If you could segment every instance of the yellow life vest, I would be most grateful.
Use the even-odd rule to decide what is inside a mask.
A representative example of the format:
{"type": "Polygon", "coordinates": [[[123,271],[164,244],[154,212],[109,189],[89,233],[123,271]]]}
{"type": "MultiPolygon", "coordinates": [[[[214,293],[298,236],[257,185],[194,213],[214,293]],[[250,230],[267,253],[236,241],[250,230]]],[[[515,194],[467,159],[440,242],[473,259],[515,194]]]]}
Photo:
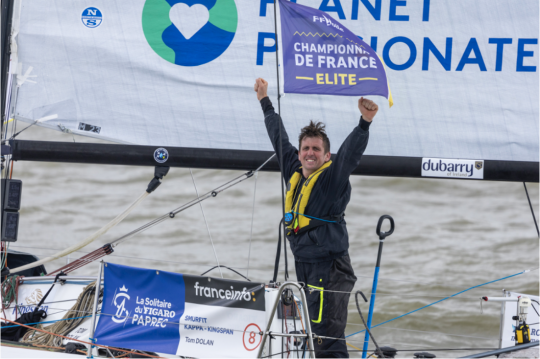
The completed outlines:
{"type": "Polygon", "coordinates": [[[313,188],[319,176],[331,165],[332,161],[328,161],[316,171],[313,173],[305,180],[293,206],[293,201],[295,194],[298,190],[298,186],[302,177],[302,172],[295,172],[288,183],[285,204],[285,212],[293,214],[293,219],[291,223],[287,228],[297,233],[303,228],[308,227],[312,221],[312,219],[303,215],[311,194],[313,188]]]}

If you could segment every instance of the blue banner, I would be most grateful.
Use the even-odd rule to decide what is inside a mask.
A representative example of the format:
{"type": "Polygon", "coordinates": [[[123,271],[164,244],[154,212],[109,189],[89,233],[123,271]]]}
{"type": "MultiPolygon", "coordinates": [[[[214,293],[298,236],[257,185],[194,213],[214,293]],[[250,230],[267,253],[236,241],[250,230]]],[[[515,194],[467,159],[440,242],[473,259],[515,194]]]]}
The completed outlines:
{"type": "Polygon", "coordinates": [[[284,93],[320,94],[350,96],[379,95],[391,99],[384,65],[373,49],[344,26],[326,13],[322,11],[285,0],[279,0],[281,27],[281,38],[283,53],[284,93]]]}
{"type": "Polygon", "coordinates": [[[185,310],[185,287],[183,275],[174,273],[130,267],[110,263],[106,263],[104,269],[104,292],[103,303],[98,325],[94,336],[97,340],[97,344],[102,344],[120,347],[174,354],[176,354],[180,339],[181,331],[178,324],[185,310]]]}
{"type": "Polygon", "coordinates": [[[265,287],[263,283],[244,282],[151,270],[106,263],[104,269],[104,295],[101,313],[94,337],[97,343],[117,347],[196,357],[243,357],[247,358],[255,356],[262,339],[259,334],[265,324],[265,287]]]}

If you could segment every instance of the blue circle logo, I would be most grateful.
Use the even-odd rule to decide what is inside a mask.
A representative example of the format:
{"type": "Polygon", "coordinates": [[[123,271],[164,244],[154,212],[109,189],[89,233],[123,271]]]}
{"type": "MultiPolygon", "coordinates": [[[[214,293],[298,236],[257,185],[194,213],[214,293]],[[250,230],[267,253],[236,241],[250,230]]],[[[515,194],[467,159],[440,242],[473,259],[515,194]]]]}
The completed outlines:
{"type": "Polygon", "coordinates": [[[163,163],[167,161],[169,157],[168,151],[164,148],[157,148],[154,153],[154,157],[155,161],[159,163],[163,163]]]}
{"type": "Polygon", "coordinates": [[[84,10],[82,14],[81,19],[84,25],[89,28],[95,28],[99,26],[101,24],[102,20],[102,14],[100,10],[94,7],[89,7],[84,10]]]}
{"type": "Polygon", "coordinates": [[[203,65],[214,60],[224,53],[231,43],[237,30],[238,16],[235,0],[146,0],[142,16],[142,28],[149,45],[163,59],[177,65],[190,67],[203,65]]]}

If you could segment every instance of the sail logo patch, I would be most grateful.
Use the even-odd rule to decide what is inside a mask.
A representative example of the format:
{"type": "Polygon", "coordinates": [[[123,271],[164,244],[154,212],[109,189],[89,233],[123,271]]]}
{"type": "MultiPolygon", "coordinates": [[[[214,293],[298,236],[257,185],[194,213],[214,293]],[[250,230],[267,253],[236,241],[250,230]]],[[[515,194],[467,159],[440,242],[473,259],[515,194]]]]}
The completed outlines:
{"type": "Polygon", "coordinates": [[[159,148],[154,151],[154,158],[156,162],[160,163],[164,163],[168,160],[169,156],[168,151],[164,148],[159,148]]]}
{"type": "Polygon", "coordinates": [[[89,28],[95,28],[99,26],[102,22],[103,18],[101,11],[97,8],[93,7],[87,7],[82,13],[81,19],[83,24],[83,25],[89,28]]]}
{"type": "Polygon", "coordinates": [[[484,179],[484,160],[472,160],[450,159],[428,158],[422,158],[422,177],[438,177],[451,178],[474,179],[484,179]]]}
{"type": "Polygon", "coordinates": [[[234,0],[146,0],[143,10],[142,19],[143,32],[150,47],[163,59],[177,65],[190,67],[199,66],[210,62],[222,55],[229,46],[234,38],[238,22],[237,8],[234,0]]]}
{"type": "Polygon", "coordinates": [[[101,130],[101,127],[80,122],[78,126],[78,129],[81,131],[93,132],[94,133],[99,134],[101,130]]]}

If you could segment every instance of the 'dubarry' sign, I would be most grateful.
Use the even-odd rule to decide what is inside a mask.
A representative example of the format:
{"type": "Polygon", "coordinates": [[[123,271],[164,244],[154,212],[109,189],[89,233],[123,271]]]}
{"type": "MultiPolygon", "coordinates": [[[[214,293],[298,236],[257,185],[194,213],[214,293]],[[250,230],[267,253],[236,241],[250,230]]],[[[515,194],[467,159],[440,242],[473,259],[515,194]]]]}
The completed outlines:
{"type": "Polygon", "coordinates": [[[265,319],[265,294],[264,285],[260,283],[234,281],[137,268],[107,263],[104,269],[104,292],[103,307],[95,335],[96,343],[119,347],[143,350],[177,355],[203,357],[255,357],[261,341],[260,331],[264,329],[265,319]]]}

